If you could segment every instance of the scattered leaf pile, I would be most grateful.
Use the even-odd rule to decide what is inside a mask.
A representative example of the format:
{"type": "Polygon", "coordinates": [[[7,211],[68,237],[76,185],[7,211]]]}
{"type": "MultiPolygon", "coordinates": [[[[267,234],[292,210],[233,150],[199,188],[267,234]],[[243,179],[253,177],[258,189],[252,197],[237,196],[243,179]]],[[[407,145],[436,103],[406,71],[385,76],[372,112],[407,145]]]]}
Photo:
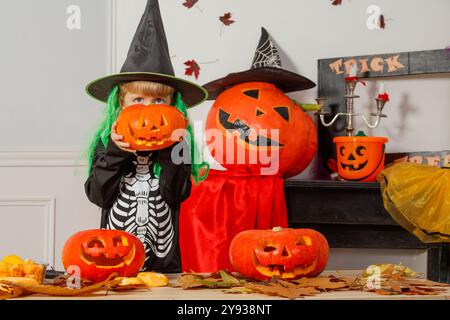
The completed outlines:
{"type": "Polygon", "coordinates": [[[0,277],[0,300],[9,299],[34,294],[38,294],[50,296],[60,296],[65,297],[86,295],[102,291],[126,291],[138,289],[144,289],[149,290],[153,287],[168,286],[169,280],[165,275],[154,272],[141,272],[135,277],[117,277],[117,274],[112,274],[109,278],[102,282],[96,283],[81,279],[80,288],[76,289],[67,287],[67,281],[70,276],[68,275],[59,276],[45,283],[40,283],[35,279],[24,277],[0,277]]]}
{"type": "Polygon", "coordinates": [[[218,272],[205,275],[194,273],[183,273],[179,279],[179,286],[185,289],[199,288],[201,287],[213,289],[220,288],[230,288],[243,286],[247,280],[239,279],[237,274],[232,274],[225,270],[223,270],[218,272]]]}
{"type": "Polygon", "coordinates": [[[43,281],[45,265],[41,264],[35,262],[30,259],[23,259],[16,255],[8,255],[3,258],[0,262],[0,277],[21,277],[33,279],[40,283],[43,281]]]}
{"type": "Polygon", "coordinates": [[[370,292],[382,295],[397,295],[401,294],[408,295],[436,295],[447,291],[446,287],[450,287],[450,284],[444,284],[420,278],[416,272],[405,266],[390,264],[370,265],[362,274],[361,279],[364,284],[364,290],[370,292]]]}
{"type": "Polygon", "coordinates": [[[381,295],[397,295],[401,294],[410,295],[436,295],[445,292],[450,285],[435,282],[418,278],[416,273],[409,268],[404,266],[391,264],[369,266],[360,276],[350,277],[333,275],[310,278],[303,278],[288,281],[279,279],[274,277],[271,281],[255,281],[242,278],[238,273],[231,273],[225,270],[210,274],[186,273],[182,274],[178,280],[179,286],[184,289],[198,289],[202,288],[219,289],[226,293],[233,294],[258,293],[292,299],[308,296],[314,296],[325,292],[336,291],[360,291],[371,292],[381,295]]]}
{"type": "Polygon", "coordinates": [[[79,289],[73,289],[63,286],[48,284],[40,284],[34,279],[22,277],[6,277],[0,278],[0,300],[8,299],[33,294],[40,294],[52,296],[62,296],[66,297],[71,296],[79,296],[105,290],[111,289],[114,285],[118,285],[121,280],[119,278],[113,279],[118,275],[114,274],[104,281],[82,287],[79,289]]]}

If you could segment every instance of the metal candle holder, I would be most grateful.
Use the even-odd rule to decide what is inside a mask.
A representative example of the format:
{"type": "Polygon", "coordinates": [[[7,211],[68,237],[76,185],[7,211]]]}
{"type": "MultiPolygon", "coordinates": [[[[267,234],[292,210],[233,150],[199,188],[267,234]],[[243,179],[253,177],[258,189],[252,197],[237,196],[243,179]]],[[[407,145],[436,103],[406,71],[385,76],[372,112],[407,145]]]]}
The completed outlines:
{"type": "Polygon", "coordinates": [[[380,124],[381,118],[386,118],[387,116],[382,113],[384,107],[388,99],[380,99],[378,96],[376,99],[377,113],[370,113],[370,117],[371,116],[375,117],[375,121],[372,125],[363,114],[354,112],[354,99],[361,97],[354,94],[356,86],[359,81],[357,77],[347,77],[346,80],[346,112],[341,112],[336,114],[331,121],[327,123],[324,116],[332,114],[324,110],[327,104],[327,98],[320,97],[316,99],[318,105],[320,105],[320,109],[317,113],[320,117],[321,122],[326,128],[334,124],[338,118],[342,116],[346,116],[346,128],[345,126],[347,136],[353,136],[354,130],[353,124],[354,122],[354,117],[361,117],[367,126],[371,128],[376,128],[380,124]]]}

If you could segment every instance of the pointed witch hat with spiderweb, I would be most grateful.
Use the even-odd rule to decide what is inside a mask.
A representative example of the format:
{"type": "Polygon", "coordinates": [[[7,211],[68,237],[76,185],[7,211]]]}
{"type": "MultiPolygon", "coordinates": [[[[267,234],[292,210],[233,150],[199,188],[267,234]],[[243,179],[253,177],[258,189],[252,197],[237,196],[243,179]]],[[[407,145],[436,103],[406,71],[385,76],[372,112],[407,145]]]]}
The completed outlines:
{"type": "Polygon", "coordinates": [[[231,73],[224,77],[208,83],[203,86],[209,93],[208,100],[214,100],[223,91],[234,85],[245,82],[265,82],[272,83],[284,92],[290,92],[304,90],[312,88],[316,86],[314,82],[298,74],[281,68],[281,62],[280,55],[278,50],[272,41],[266,29],[262,26],[262,34],[258,46],[256,50],[251,69],[241,72],[231,73]]]}

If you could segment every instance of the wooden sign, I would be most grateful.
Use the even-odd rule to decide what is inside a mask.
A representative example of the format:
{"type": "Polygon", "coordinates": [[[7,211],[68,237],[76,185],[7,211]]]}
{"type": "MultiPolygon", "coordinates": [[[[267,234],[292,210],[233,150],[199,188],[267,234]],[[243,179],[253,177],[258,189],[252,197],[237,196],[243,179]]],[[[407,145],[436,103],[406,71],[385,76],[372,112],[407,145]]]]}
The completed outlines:
{"type": "MultiPolygon", "coordinates": [[[[346,88],[344,78],[348,75],[350,66],[354,63],[357,67],[357,76],[362,79],[384,77],[398,77],[424,74],[445,73],[450,73],[450,58],[444,49],[410,52],[404,52],[358,56],[338,57],[318,60],[318,91],[319,97],[323,97],[328,99],[328,107],[333,113],[326,117],[327,122],[337,113],[346,111],[346,101],[344,96],[346,88]]],[[[319,156],[322,167],[320,171],[319,178],[327,178],[329,175],[327,164],[328,159],[335,157],[334,145],[332,141],[334,136],[345,135],[345,118],[343,117],[330,127],[324,127],[319,120],[319,156]]]]}

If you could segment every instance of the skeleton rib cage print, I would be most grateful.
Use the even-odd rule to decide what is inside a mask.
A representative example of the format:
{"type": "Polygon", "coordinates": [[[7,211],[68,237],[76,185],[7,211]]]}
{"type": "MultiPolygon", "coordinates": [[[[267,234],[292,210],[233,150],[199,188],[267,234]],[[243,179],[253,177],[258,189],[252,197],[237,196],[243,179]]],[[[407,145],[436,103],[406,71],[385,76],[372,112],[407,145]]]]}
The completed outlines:
{"type": "Polygon", "coordinates": [[[141,240],[144,245],[146,253],[146,262],[151,256],[150,250],[158,258],[165,258],[173,246],[174,232],[171,209],[161,196],[160,191],[159,179],[153,176],[152,171],[152,161],[150,160],[150,156],[137,156],[137,161],[132,162],[137,166],[135,172],[131,172],[121,180],[119,196],[110,210],[107,225],[108,229],[124,230],[135,235],[141,240]]]}

